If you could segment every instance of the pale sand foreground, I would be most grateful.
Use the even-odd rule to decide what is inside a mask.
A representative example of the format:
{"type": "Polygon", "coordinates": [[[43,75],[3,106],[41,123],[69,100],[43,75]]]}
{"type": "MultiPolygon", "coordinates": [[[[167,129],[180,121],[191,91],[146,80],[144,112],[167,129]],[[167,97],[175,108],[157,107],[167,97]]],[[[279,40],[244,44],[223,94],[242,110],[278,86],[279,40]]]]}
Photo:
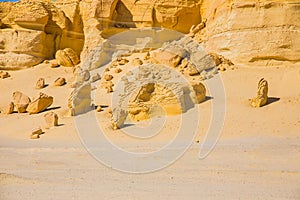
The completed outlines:
{"type": "MultiPolygon", "coordinates": [[[[81,143],[72,118],[60,118],[60,126],[49,130],[38,140],[30,140],[29,135],[32,128],[43,125],[45,112],[36,115],[20,114],[15,113],[8,116],[0,115],[0,199],[138,199],[300,199],[300,66],[292,67],[268,68],[242,68],[232,71],[227,71],[222,74],[227,97],[227,113],[222,135],[216,147],[210,155],[204,160],[198,160],[199,146],[196,141],[202,142],[209,124],[211,100],[205,102],[199,106],[201,110],[201,121],[200,130],[192,146],[179,160],[169,167],[154,173],[138,175],[122,173],[104,166],[94,159],[85,149],[81,143]],[[281,99],[259,109],[253,109],[248,104],[248,99],[255,95],[258,80],[263,76],[269,83],[269,96],[281,99]]],[[[72,69],[66,68],[49,69],[43,65],[31,69],[9,73],[13,76],[4,80],[0,80],[0,88],[1,92],[0,105],[5,104],[11,100],[12,92],[19,90],[32,97],[38,93],[34,88],[36,80],[41,77],[45,78],[49,86],[41,91],[54,96],[54,103],[51,108],[66,106],[67,99],[71,90],[67,84],[61,88],[55,88],[52,84],[57,77],[64,76],[70,82],[72,69]]],[[[167,142],[176,126],[169,126],[169,135],[161,135],[148,142],[132,140],[118,132],[114,132],[108,129],[107,136],[119,145],[127,148],[140,150],[167,142]]],[[[105,122],[104,118],[107,114],[106,110],[96,115],[101,122],[105,122]]],[[[60,108],[51,110],[58,113],[60,108]]]]}

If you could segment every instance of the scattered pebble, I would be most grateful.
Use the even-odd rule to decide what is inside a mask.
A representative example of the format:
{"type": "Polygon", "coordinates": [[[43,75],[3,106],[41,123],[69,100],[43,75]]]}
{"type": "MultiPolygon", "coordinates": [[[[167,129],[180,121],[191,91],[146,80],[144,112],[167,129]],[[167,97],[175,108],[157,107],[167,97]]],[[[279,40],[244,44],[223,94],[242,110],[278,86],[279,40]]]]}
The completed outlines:
{"type": "Polygon", "coordinates": [[[0,71],[0,78],[3,79],[10,77],[10,74],[8,72],[0,71]]]}
{"type": "Polygon", "coordinates": [[[115,69],[115,73],[119,73],[123,71],[121,70],[123,69],[117,68],[115,69]]]}
{"type": "Polygon", "coordinates": [[[38,79],[38,80],[35,87],[37,89],[41,89],[45,87],[45,79],[43,78],[42,78],[38,79]]]}
{"type": "Polygon", "coordinates": [[[104,80],[109,81],[111,81],[113,78],[113,76],[109,74],[107,74],[104,76],[104,80]]]}
{"type": "Polygon", "coordinates": [[[57,78],[54,82],[54,85],[57,86],[62,86],[66,84],[66,79],[61,77],[57,78]]]}

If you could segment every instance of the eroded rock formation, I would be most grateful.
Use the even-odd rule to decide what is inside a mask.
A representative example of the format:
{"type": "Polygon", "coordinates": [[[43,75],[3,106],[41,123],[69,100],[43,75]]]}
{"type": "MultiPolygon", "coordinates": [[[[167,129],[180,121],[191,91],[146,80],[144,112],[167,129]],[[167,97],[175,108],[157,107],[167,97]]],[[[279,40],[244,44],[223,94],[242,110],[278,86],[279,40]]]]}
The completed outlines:
{"type": "Polygon", "coordinates": [[[263,106],[267,104],[268,98],[268,83],[263,77],[259,82],[258,84],[257,95],[256,97],[250,100],[250,103],[252,107],[258,108],[263,106]]]}
{"type": "Polygon", "coordinates": [[[184,33],[188,33],[203,45],[208,52],[212,52],[222,55],[231,60],[236,64],[273,65],[286,61],[292,63],[300,61],[299,19],[300,11],[299,7],[300,2],[296,0],[186,0],[137,0],[58,0],[54,1],[46,0],[23,0],[17,3],[0,3],[0,69],[19,69],[33,66],[45,60],[54,58],[56,51],[68,48],[73,49],[83,62],[89,53],[107,38],[130,28],[153,27],[163,27],[184,33]]]}

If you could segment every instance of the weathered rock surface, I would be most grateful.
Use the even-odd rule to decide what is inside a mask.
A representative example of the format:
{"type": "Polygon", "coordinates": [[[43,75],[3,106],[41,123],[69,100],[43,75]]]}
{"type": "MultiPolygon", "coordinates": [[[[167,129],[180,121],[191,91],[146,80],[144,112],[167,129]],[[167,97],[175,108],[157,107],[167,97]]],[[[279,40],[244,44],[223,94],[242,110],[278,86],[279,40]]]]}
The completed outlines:
{"type": "Polygon", "coordinates": [[[144,120],[154,116],[158,116],[167,114],[170,115],[174,115],[183,113],[194,106],[194,104],[204,102],[206,91],[204,85],[200,83],[190,85],[189,83],[181,79],[177,72],[167,66],[154,64],[148,64],[142,66],[131,74],[129,74],[122,80],[124,87],[116,89],[117,96],[120,96],[119,104],[113,109],[113,128],[121,127],[128,114],[131,120],[136,121],[144,120]],[[162,110],[158,107],[164,108],[162,110]]]}
{"type": "Polygon", "coordinates": [[[54,85],[57,86],[62,86],[66,84],[66,82],[65,78],[61,77],[57,78],[54,82],[54,85]]]}
{"type": "Polygon", "coordinates": [[[70,95],[68,101],[68,108],[71,109],[71,115],[78,115],[86,112],[91,110],[91,85],[90,83],[86,83],[84,84],[83,84],[74,89],[70,95]]]}
{"type": "Polygon", "coordinates": [[[52,105],[53,101],[53,97],[51,96],[49,96],[43,93],[39,93],[39,96],[36,98],[31,102],[29,104],[26,110],[29,114],[36,114],[43,111],[48,108],[48,107],[52,105]]]}
{"type": "Polygon", "coordinates": [[[44,119],[46,123],[48,128],[55,127],[53,126],[58,126],[58,115],[56,113],[52,112],[48,113],[44,115],[44,119]]]}
{"type": "Polygon", "coordinates": [[[78,64],[80,61],[74,50],[70,48],[66,48],[63,50],[58,50],[55,55],[56,60],[57,60],[60,65],[68,67],[72,67],[78,64]]]}
{"type": "Polygon", "coordinates": [[[195,98],[193,98],[196,104],[202,103],[206,98],[206,90],[205,86],[201,83],[192,83],[191,86],[192,87],[195,94],[195,98]]]}
{"type": "Polygon", "coordinates": [[[149,27],[163,27],[189,34],[201,43],[210,52],[215,52],[228,58],[236,64],[279,64],[285,61],[292,63],[300,61],[299,18],[300,12],[298,8],[300,2],[295,0],[226,0],[222,1],[216,0],[177,0],[173,1],[169,0],[148,1],[144,0],[137,1],[121,0],[75,0],[71,1],[63,0],[50,1],[42,0],[23,0],[17,3],[0,3],[0,69],[20,69],[33,66],[41,62],[45,59],[52,59],[59,49],[72,48],[82,60],[86,59],[88,54],[103,41],[113,35],[132,28],[149,27]]]}
{"type": "Polygon", "coordinates": [[[11,102],[7,105],[2,107],[0,111],[2,112],[0,113],[7,114],[12,114],[14,110],[14,104],[15,103],[11,102]]]}
{"type": "Polygon", "coordinates": [[[41,89],[45,87],[45,79],[43,78],[42,78],[38,79],[38,80],[35,87],[37,89],[41,89]]]}
{"type": "MultiPolygon", "coordinates": [[[[33,66],[41,62],[46,59],[52,59],[55,53],[58,49],[62,49],[69,47],[75,50],[79,56],[83,46],[83,31],[82,22],[77,22],[81,20],[79,12],[74,12],[76,16],[66,16],[65,12],[52,2],[39,0],[35,1],[29,0],[23,0],[17,3],[0,3],[0,17],[1,21],[0,32],[0,69],[21,69],[33,66]]],[[[77,2],[77,8],[79,3],[77,2]]]]}
{"type": "Polygon", "coordinates": [[[259,81],[258,85],[257,96],[254,98],[250,100],[250,102],[251,106],[256,108],[261,107],[267,104],[268,98],[268,82],[263,78],[259,81]]]}
{"type": "Polygon", "coordinates": [[[236,64],[259,65],[272,65],[281,64],[285,61],[291,63],[300,62],[300,34],[299,30],[300,20],[298,16],[300,16],[300,1],[290,0],[228,0],[224,1],[214,0],[203,0],[201,6],[201,18],[207,18],[206,27],[195,36],[196,40],[200,41],[209,52],[215,52],[228,58],[236,64]]]}
{"type": "Polygon", "coordinates": [[[31,133],[30,139],[39,139],[41,134],[43,134],[43,132],[41,128],[36,128],[32,130],[31,133]]]}
{"type": "Polygon", "coordinates": [[[13,93],[13,102],[18,112],[18,113],[22,113],[26,112],[26,110],[28,106],[31,101],[29,97],[22,93],[18,91],[17,91],[13,93]]]}

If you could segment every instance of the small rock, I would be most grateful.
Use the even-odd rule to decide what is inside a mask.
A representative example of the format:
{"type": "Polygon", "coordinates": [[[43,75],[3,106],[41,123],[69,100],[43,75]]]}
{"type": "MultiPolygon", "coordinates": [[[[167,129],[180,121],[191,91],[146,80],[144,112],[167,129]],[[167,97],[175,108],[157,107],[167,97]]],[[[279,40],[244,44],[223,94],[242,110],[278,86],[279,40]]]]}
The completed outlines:
{"type": "Polygon", "coordinates": [[[51,96],[49,96],[43,93],[40,93],[38,97],[36,98],[31,102],[29,104],[26,110],[29,114],[36,114],[43,111],[48,108],[48,107],[52,105],[53,101],[53,97],[51,96]]]}
{"type": "Polygon", "coordinates": [[[144,58],[144,60],[149,60],[151,56],[150,53],[151,52],[147,52],[144,58]]]}
{"type": "Polygon", "coordinates": [[[31,139],[39,139],[40,137],[40,135],[38,134],[33,134],[35,135],[31,135],[30,138],[31,139]]]}
{"type": "Polygon", "coordinates": [[[199,71],[197,69],[193,64],[189,63],[187,67],[187,71],[190,76],[192,76],[199,75],[199,71]]]}
{"type": "Polygon", "coordinates": [[[111,81],[113,78],[113,76],[109,74],[107,74],[104,76],[104,80],[109,81],[111,81]]]}
{"type": "Polygon", "coordinates": [[[45,87],[45,79],[43,78],[42,78],[38,79],[38,80],[35,87],[37,89],[41,89],[45,87]]]}
{"type": "Polygon", "coordinates": [[[123,58],[119,59],[118,60],[118,64],[120,65],[124,65],[128,63],[129,61],[127,59],[123,58]]]}
{"type": "Polygon", "coordinates": [[[117,68],[115,69],[115,73],[119,73],[123,71],[121,70],[123,69],[117,68]]]}
{"type": "Polygon", "coordinates": [[[51,127],[58,126],[58,115],[56,113],[52,112],[45,114],[44,117],[46,123],[49,128],[51,127]]]}
{"type": "Polygon", "coordinates": [[[60,77],[58,78],[54,81],[54,85],[57,86],[62,86],[66,84],[66,82],[65,78],[60,77]]]}
{"type": "Polygon", "coordinates": [[[91,81],[94,82],[95,82],[101,79],[101,77],[98,73],[96,74],[93,76],[92,75],[91,81]]]}
{"type": "Polygon", "coordinates": [[[0,71],[0,78],[3,79],[10,77],[10,74],[8,72],[0,71]]]}
{"type": "Polygon", "coordinates": [[[13,102],[10,102],[9,104],[1,108],[1,112],[4,114],[12,114],[14,110],[14,106],[13,102]]]}
{"type": "Polygon", "coordinates": [[[13,102],[18,112],[18,113],[22,113],[26,112],[26,110],[28,106],[31,101],[29,97],[22,93],[18,91],[17,91],[13,93],[13,102]]]}
{"type": "Polygon", "coordinates": [[[110,68],[113,68],[119,65],[118,62],[118,60],[115,60],[111,63],[110,68]]]}
{"type": "Polygon", "coordinates": [[[141,59],[139,58],[134,58],[131,63],[133,67],[134,66],[138,66],[143,65],[143,63],[141,59]]]}
{"type": "Polygon", "coordinates": [[[205,86],[201,83],[200,82],[198,83],[192,83],[191,85],[195,94],[195,102],[196,104],[200,104],[202,102],[206,99],[206,90],[205,86]]]}
{"type": "Polygon", "coordinates": [[[53,60],[49,61],[49,63],[51,68],[56,68],[60,66],[59,62],[56,60],[53,60]]]}
{"type": "Polygon", "coordinates": [[[108,82],[103,82],[101,87],[106,89],[107,93],[109,93],[113,92],[113,88],[114,84],[113,85],[112,81],[106,81],[108,82]]]}
{"type": "Polygon", "coordinates": [[[31,131],[31,135],[39,135],[43,134],[43,132],[41,128],[36,128],[31,131]]]}
{"type": "Polygon", "coordinates": [[[45,64],[49,64],[50,63],[49,60],[44,60],[43,63],[45,64]]]}

